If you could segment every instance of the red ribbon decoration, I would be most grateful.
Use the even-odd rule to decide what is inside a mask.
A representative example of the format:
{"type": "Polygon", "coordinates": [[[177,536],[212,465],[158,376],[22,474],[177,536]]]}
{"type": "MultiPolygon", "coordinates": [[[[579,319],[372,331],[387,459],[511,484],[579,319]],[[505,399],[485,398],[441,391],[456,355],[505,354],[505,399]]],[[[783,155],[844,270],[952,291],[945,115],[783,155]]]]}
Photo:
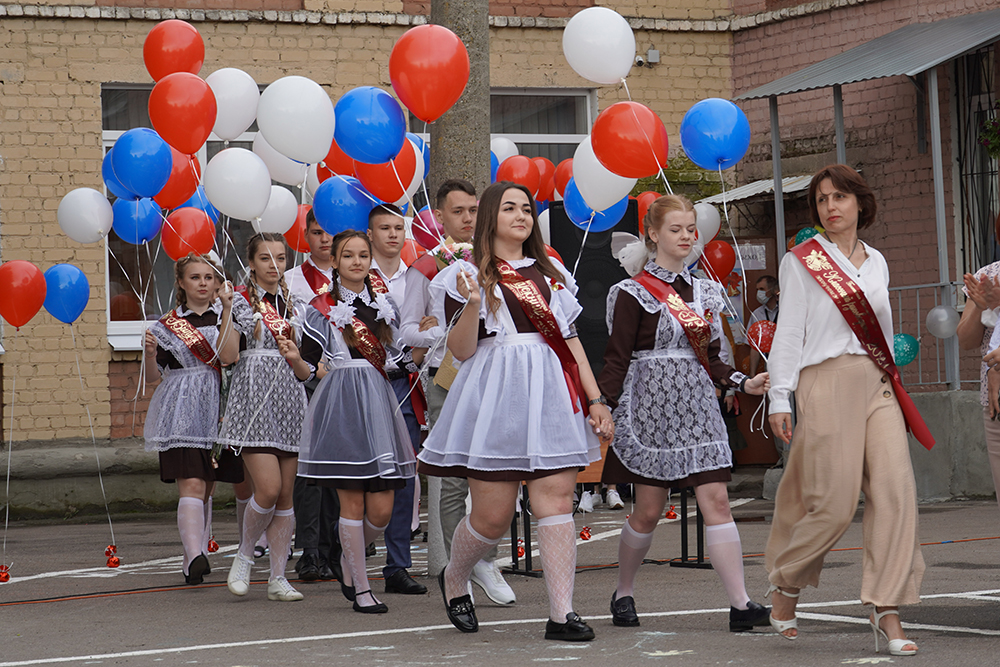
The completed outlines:
{"type": "Polygon", "coordinates": [[[221,367],[218,356],[204,335],[187,320],[178,315],[176,308],[160,319],[161,323],[183,343],[197,359],[220,373],[221,367]]]}
{"type": "MultiPolygon", "coordinates": [[[[357,340],[356,350],[377,370],[388,379],[384,369],[387,355],[384,347],[375,334],[370,330],[366,324],[357,317],[353,317],[351,324],[357,340]]],[[[329,292],[316,296],[310,303],[329,320],[332,309],[336,306],[337,302],[329,292]]],[[[343,332],[345,327],[336,327],[343,332]]]]}

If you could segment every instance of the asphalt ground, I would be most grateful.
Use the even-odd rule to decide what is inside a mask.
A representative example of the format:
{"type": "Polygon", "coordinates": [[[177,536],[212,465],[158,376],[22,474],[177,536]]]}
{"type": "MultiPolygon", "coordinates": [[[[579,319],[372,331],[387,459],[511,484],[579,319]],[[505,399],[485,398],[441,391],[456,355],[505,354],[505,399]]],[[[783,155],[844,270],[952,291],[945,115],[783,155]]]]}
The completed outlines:
{"type": "MultiPolygon", "coordinates": [[[[266,600],[267,557],[257,561],[250,593],[242,598],[231,595],[224,585],[237,540],[233,510],[216,510],[216,538],[223,548],[210,557],[213,570],[200,587],[185,586],[180,571],[180,546],[173,515],[116,520],[113,526],[122,567],[106,568],[104,550],[110,542],[109,522],[14,524],[6,529],[6,560],[11,566],[11,581],[0,585],[0,666],[57,664],[120,665],[520,665],[567,661],[582,665],[828,665],[880,663],[982,665],[1000,665],[1000,511],[994,501],[962,501],[921,506],[921,539],[927,567],[922,604],[903,609],[904,627],[921,648],[917,657],[891,657],[875,653],[872,633],[858,599],[862,555],[860,515],[827,560],[820,588],[805,590],[799,604],[800,638],[787,642],[768,628],[741,634],[728,633],[728,603],[718,578],[712,570],[671,567],[666,561],[680,556],[680,522],[664,520],[637,579],[636,596],[641,628],[617,628],[611,624],[608,603],[615,586],[618,534],[629,508],[577,516],[577,528],[590,527],[592,538],[578,541],[577,610],[596,629],[596,640],[578,645],[543,640],[548,605],[542,579],[508,574],[519,601],[511,607],[494,606],[477,588],[478,634],[461,634],[448,623],[436,582],[426,578],[426,544],[413,542],[414,575],[431,589],[426,596],[379,595],[391,609],[387,615],[371,616],[354,613],[335,582],[294,584],[307,596],[301,602],[283,603],[266,600]]],[[[762,602],[767,582],[762,561],[773,505],[765,500],[733,500],[742,538],[750,597],[762,602]]],[[[379,578],[386,553],[380,542],[378,554],[367,561],[372,575],[379,578]]],[[[373,580],[373,591],[382,592],[382,580],[373,580]]],[[[509,541],[503,542],[500,554],[509,554],[509,541]]],[[[694,551],[694,520],[689,528],[694,551]]]]}

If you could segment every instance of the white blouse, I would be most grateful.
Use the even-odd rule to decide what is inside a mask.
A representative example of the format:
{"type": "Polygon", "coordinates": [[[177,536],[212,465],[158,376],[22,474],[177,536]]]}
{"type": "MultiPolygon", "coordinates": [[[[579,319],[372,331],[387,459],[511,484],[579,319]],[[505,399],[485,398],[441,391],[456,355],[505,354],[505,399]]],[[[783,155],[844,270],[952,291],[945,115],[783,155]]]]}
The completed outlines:
{"type": "MultiPolygon", "coordinates": [[[[782,260],[779,273],[780,290],[779,305],[781,313],[767,362],[771,381],[769,414],[791,412],[790,393],[795,390],[802,369],[845,354],[869,356],[832,299],[792,253],[788,253],[782,260]]],[[[887,264],[880,252],[864,243],[868,257],[858,270],[834,244],[820,235],[815,237],[842,271],[860,286],[872,307],[891,352],[893,348],[892,316],[888,290],[889,276],[887,264]]]]}

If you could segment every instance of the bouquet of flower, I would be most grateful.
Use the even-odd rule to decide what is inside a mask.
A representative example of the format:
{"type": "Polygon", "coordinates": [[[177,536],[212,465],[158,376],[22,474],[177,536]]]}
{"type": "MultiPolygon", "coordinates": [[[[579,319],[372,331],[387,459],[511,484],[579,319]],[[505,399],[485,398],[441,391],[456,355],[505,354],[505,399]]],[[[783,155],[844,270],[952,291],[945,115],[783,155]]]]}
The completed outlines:
{"type": "Polygon", "coordinates": [[[473,263],[473,246],[469,243],[454,243],[450,244],[441,244],[432,251],[433,257],[446,266],[451,264],[458,260],[462,260],[473,263]]]}

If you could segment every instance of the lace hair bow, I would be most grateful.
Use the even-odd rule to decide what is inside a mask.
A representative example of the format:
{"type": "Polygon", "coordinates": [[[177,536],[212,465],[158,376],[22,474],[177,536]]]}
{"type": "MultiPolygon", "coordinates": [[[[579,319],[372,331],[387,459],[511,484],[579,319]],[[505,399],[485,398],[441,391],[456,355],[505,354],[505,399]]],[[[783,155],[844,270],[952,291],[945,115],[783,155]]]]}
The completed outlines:
{"type": "Polygon", "coordinates": [[[640,273],[652,255],[645,244],[644,240],[626,232],[613,232],[611,245],[613,254],[631,277],[640,273]]]}

